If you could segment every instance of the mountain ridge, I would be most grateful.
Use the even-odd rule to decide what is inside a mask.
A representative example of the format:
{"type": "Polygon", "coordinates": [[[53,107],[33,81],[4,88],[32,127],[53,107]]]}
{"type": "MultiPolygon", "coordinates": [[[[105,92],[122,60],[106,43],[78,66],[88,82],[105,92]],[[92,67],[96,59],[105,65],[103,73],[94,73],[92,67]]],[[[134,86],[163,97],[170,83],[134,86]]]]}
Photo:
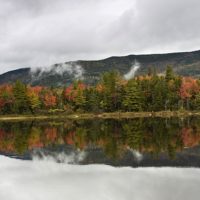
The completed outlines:
{"type": "Polygon", "coordinates": [[[51,66],[47,69],[39,68],[33,71],[29,67],[25,68],[21,68],[14,70],[6,72],[0,75],[0,84],[11,83],[15,82],[16,80],[20,80],[24,83],[34,85],[43,85],[54,86],[70,84],[75,78],[80,78],[89,84],[93,84],[95,82],[99,79],[101,73],[115,69],[119,71],[122,75],[128,73],[136,60],[140,65],[140,67],[135,74],[139,75],[147,73],[150,68],[155,68],[158,73],[163,73],[165,70],[167,65],[171,65],[176,73],[185,76],[191,76],[200,77],[200,50],[195,51],[183,52],[168,53],[154,54],[144,54],[138,55],[132,54],[125,56],[112,56],[104,59],[98,60],[83,60],[73,61],[62,63],[58,63],[51,66]]]}

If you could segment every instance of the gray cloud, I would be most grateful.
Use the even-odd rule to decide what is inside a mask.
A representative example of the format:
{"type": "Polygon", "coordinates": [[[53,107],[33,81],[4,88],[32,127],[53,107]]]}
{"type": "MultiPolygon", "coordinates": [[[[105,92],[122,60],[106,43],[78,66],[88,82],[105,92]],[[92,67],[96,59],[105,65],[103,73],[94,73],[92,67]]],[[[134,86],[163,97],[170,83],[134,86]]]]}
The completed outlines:
{"type": "Polygon", "coordinates": [[[199,20],[200,18],[200,2],[196,0],[117,0],[113,1],[109,0],[75,0],[77,1],[68,0],[0,0],[0,72],[21,67],[48,65],[58,62],[81,59],[100,59],[108,56],[141,53],[156,53],[176,51],[187,51],[199,48],[200,40],[199,36],[200,32],[199,20]]]}

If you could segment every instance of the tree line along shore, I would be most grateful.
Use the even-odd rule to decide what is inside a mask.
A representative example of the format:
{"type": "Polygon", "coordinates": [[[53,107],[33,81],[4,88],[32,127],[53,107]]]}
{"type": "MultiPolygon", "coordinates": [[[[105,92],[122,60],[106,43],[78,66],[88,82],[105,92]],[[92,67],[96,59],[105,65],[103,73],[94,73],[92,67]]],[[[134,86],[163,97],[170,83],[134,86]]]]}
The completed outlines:
{"type": "Polygon", "coordinates": [[[102,74],[101,79],[94,85],[88,85],[84,84],[84,80],[75,80],[72,84],[61,87],[56,87],[34,86],[26,85],[20,81],[17,81],[13,84],[8,84],[0,85],[0,112],[1,118],[8,116],[33,116],[46,116],[46,117],[55,115],[62,116],[76,116],[81,117],[85,116],[114,117],[119,116],[124,117],[145,116],[159,116],[168,115],[172,116],[183,115],[197,115],[198,111],[200,111],[200,80],[196,78],[179,76],[174,73],[172,67],[168,66],[167,65],[165,74],[157,74],[155,70],[149,70],[148,74],[140,76],[137,76],[129,80],[125,80],[123,76],[117,71],[112,71],[102,74]]]}

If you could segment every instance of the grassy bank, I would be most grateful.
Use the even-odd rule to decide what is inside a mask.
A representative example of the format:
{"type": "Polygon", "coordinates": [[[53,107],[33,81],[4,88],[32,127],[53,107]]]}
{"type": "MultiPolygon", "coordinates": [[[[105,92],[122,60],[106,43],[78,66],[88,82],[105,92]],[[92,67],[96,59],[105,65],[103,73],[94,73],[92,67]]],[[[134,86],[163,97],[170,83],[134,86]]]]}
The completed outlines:
{"type": "Polygon", "coordinates": [[[157,112],[115,112],[111,113],[93,114],[89,113],[81,114],[74,114],[67,117],[73,119],[79,118],[81,119],[100,118],[104,119],[121,118],[139,118],[156,117],[161,117],[165,118],[174,117],[181,117],[196,116],[200,116],[200,112],[198,111],[161,111],[157,112]]]}
{"type": "Polygon", "coordinates": [[[39,115],[41,114],[35,115],[0,115],[0,121],[15,121],[34,120],[51,120],[56,119],[54,120],[75,119],[93,119],[97,118],[102,119],[109,119],[134,118],[138,118],[157,117],[161,117],[165,118],[174,117],[181,117],[196,116],[200,116],[200,112],[198,111],[160,111],[158,112],[123,112],[103,113],[99,114],[89,113],[83,113],[65,114],[59,113],[51,114],[39,115]]]}

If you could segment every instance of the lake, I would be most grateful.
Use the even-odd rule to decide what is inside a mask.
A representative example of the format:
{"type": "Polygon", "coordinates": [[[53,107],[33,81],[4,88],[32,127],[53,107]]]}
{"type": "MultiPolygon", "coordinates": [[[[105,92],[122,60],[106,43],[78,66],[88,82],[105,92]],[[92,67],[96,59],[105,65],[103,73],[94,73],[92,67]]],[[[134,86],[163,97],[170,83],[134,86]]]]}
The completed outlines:
{"type": "Polygon", "coordinates": [[[4,200],[36,200],[45,199],[49,200],[60,199],[73,199],[102,200],[106,199],[121,200],[137,199],[142,200],[153,199],[157,200],[164,199],[184,200],[193,199],[199,199],[200,169],[200,118],[192,117],[188,118],[167,118],[123,119],[117,120],[111,119],[73,120],[9,121],[0,121],[0,199],[4,200]]]}
{"type": "Polygon", "coordinates": [[[63,162],[62,155],[73,155],[73,160],[69,163],[76,164],[106,164],[114,166],[129,166],[133,167],[146,166],[170,166],[193,167],[200,167],[200,118],[187,118],[183,119],[175,118],[168,119],[160,118],[149,118],[144,119],[101,120],[99,119],[90,120],[66,121],[40,121],[0,122],[0,154],[8,156],[27,160],[35,158],[39,158],[48,156],[53,158],[58,162],[63,162]]]}

